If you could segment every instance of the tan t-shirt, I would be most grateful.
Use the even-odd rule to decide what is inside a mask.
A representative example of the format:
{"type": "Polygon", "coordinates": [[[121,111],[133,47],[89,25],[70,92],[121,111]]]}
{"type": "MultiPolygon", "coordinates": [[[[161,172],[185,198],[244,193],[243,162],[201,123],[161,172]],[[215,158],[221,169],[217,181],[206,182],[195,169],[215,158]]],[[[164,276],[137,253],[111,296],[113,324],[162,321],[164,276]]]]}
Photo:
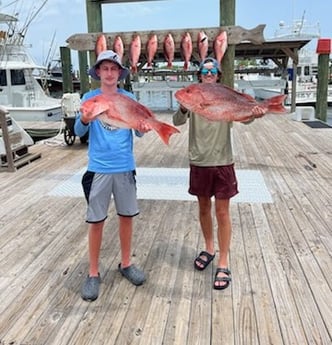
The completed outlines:
{"type": "Polygon", "coordinates": [[[198,166],[221,166],[233,164],[233,157],[231,139],[231,131],[232,123],[223,121],[213,122],[206,119],[201,116],[189,111],[183,113],[179,108],[173,116],[173,123],[177,126],[184,124],[189,118],[189,163],[198,166]]]}

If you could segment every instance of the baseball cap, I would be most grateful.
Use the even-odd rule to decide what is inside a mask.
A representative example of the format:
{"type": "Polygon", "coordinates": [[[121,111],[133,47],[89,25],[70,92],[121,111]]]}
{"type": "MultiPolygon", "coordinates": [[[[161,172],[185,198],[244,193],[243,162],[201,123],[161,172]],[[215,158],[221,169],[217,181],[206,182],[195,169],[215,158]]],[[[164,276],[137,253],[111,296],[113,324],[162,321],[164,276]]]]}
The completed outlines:
{"type": "Polygon", "coordinates": [[[200,64],[200,68],[199,68],[200,70],[205,67],[206,67],[205,65],[210,63],[213,65],[210,67],[215,68],[217,68],[220,72],[220,65],[216,59],[209,57],[208,57],[203,60],[202,61],[200,64]]]}
{"type": "Polygon", "coordinates": [[[123,66],[120,58],[118,54],[111,50],[106,50],[104,51],[103,51],[99,54],[95,63],[89,70],[89,74],[92,78],[96,80],[100,80],[99,76],[97,75],[96,70],[103,61],[110,61],[115,63],[121,68],[121,72],[119,76],[118,80],[122,80],[126,78],[129,73],[129,69],[128,69],[124,66],[123,66]]]}

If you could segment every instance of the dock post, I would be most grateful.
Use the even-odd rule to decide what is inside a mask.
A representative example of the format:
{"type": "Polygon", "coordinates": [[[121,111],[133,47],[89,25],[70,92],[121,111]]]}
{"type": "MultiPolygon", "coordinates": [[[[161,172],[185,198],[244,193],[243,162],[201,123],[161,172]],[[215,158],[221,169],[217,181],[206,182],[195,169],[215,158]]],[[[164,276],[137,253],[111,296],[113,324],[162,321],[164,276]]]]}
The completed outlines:
{"type": "MultiPolygon", "coordinates": [[[[90,0],[86,0],[87,21],[88,31],[89,33],[94,32],[103,32],[102,13],[102,5],[100,1],[90,0]]],[[[89,57],[90,67],[93,65],[97,57],[96,56],[94,51],[89,51],[89,57]]],[[[91,88],[94,89],[100,86],[100,82],[93,79],[91,81],[91,88]]]]}
{"type": "Polygon", "coordinates": [[[72,93],[73,91],[72,70],[71,60],[70,49],[67,47],[60,47],[60,52],[62,64],[63,87],[63,94],[68,93],[72,93]]]}
{"type": "Polygon", "coordinates": [[[317,45],[316,51],[318,55],[318,80],[316,96],[316,117],[322,121],[327,122],[327,100],[328,90],[329,56],[332,51],[332,39],[319,39],[317,45]]]}
{"type": "Polygon", "coordinates": [[[90,85],[89,81],[88,70],[89,66],[88,65],[88,61],[87,52],[85,51],[79,51],[78,54],[79,63],[80,79],[80,90],[81,94],[83,94],[90,90],[90,85]]]}

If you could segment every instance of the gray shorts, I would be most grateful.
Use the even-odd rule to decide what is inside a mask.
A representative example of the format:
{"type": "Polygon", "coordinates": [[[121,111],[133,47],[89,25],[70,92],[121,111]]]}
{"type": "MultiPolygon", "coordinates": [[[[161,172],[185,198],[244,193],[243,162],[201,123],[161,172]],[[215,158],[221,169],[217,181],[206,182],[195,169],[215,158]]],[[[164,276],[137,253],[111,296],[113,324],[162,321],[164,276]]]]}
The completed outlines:
{"type": "Polygon", "coordinates": [[[135,171],[125,172],[126,173],[104,174],[87,171],[82,178],[82,184],[85,197],[88,204],[86,218],[87,223],[97,223],[103,221],[107,218],[109,206],[113,195],[116,210],[118,215],[132,217],[139,214],[137,201],[135,171]]]}

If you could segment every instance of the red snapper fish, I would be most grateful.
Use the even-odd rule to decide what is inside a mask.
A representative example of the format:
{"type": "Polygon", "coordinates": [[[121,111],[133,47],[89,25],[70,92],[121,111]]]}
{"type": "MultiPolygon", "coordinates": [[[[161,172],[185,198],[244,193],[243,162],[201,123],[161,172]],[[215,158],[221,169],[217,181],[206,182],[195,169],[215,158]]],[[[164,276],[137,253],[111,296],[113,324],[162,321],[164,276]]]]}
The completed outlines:
{"type": "Polygon", "coordinates": [[[119,93],[113,94],[111,100],[107,99],[102,95],[95,96],[83,102],[80,109],[81,113],[96,116],[101,120],[111,125],[121,128],[130,128],[138,130],[142,127],[142,124],[146,124],[158,133],[164,143],[168,145],[169,143],[170,136],[175,133],[179,133],[179,130],[171,125],[158,120],[153,112],[143,105],[127,96],[119,93]]]}
{"type": "Polygon", "coordinates": [[[174,40],[171,34],[172,33],[169,33],[165,36],[163,45],[164,53],[167,63],[167,67],[172,67],[172,64],[174,59],[175,49],[175,45],[174,40]]]}
{"type": "Polygon", "coordinates": [[[104,34],[100,34],[97,38],[95,45],[95,53],[96,57],[103,51],[107,50],[107,40],[105,35],[104,34]]]}
{"type": "Polygon", "coordinates": [[[121,62],[124,54],[124,45],[121,36],[117,35],[114,39],[113,46],[113,51],[117,53],[120,58],[121,62]]]}
{"type": "Polygon", "coordinates": [[[183,34],[180,45],[181,47],[181,53],[183,57],[184,61],[184,70],[186,71],[188,70],[191,57],[193,48],[192,45],[192,41],[191,36],[189,32],[185,32],[187,33],[183,34]]]}
{"type": "Polygon", "coordinates": [[[132,72],[133,73],[137,73],[137,66],[139,59],[141,51],[141,39],[139,35],[138,34],[134,34],[132,38],[132,40],[130,44],[129,55],[132,72]]]}
{"type": "Polygon", "coordinates": [[[268,113],[283,114],[287,112],[286,108],[282,105],[287,95],[280,95],[267,99],[262,102],[258,102],[251,96],[237,91],[224,85],[217,83],[201,83],[197,84],[192,84],[175,92],[175,97],[180,104],[189,110],[211,121],[237,121],[244,122],[250,120],[253,116],[260,117],[268,113]],[[264,114],[260,115],[253,114],[253,108],[258,106],[263,110],[264,114]]]}
{"type": "Polygon", "coordinates": [[[152,67],[152,63],[155,55],[157,51],[158,46],[158,42],[157,35],[155,34],[151,34],[146,44],[147,62],[147,67],[150,68],[152,67]]]}
{"type": "Polygon", "coordinates": [[[216,60],[220,63],[218,64],[220,64],[227,48],[228,47],[228,43],[227,32],[225,31],[221,31],[217,37],[215,39],[213,43],[214,52],[216,60]]]}
{"type": "Polygon", "coordinates": [[[200,61],[204,60],[207,57],[208,53],[208,37],[203,30],[198,33],[197,40],[197,49],[199,53],[200,59],[200,61]]]}

